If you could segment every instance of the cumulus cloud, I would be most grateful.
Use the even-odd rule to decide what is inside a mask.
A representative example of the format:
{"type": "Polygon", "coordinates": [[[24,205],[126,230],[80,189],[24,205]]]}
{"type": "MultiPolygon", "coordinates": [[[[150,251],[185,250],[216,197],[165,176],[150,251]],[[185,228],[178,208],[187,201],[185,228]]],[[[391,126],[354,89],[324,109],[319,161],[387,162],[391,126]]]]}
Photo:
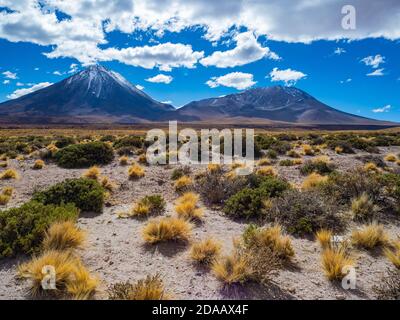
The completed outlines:
{"type": "Polygon", "coordinates": [[[155,76],[150,78],[146,79],[146,81],[154,83],[163,83],[168,84],[172,82],[173,78],[172,76],[161,74],[159,74],[155,76]]]}
{"type": "Polygon", "coordinates": [[[18,79],[17,74],[10,71],[6,71],[1,74],[3,74],[5,78],[14,80],[17,79],[18,79]]]}
{"type": "Polygon", "coordinates": [[[376,113],[380,113],[389,112],[391,108],[391,105],[386,105],[386,106],[379,108],[373,109],[372,112],[376,113]]]}
{"type": "Polygon", "coordinates": [[[362,59],[361,60],[366,66],[370,66],[375,69],[379,68],[380,65],[384,63],[385,63],[385,57],[380,55],[381,54],[378,54],[374,56],[369,56],[362,59]]]}
{"type": "Polygon", "coordinates": [[[16,99],[27,94],[31,93],[36,91],[47,87],[53,84],[49,82],[43,82],[33,85],[32,87],[15,90],[12,94],[8,95],[7,96],[8,99],[16,99]]]}
{"type": "Polygon", "coordinates": [[[211,88],[215,88],[220,86],[231,87],[239,90],[243,90],[251,87],[257,83],[253,80],[253,74],[238,72],[233,72],[223,76],[217,77],[213,77],[205,83],[211,88]]]}
{"type": "Polygon", "coordinates": [[[357,28],[353,30],[344,30],[341,25],[341,8],[348,3],[343,0],[322,1],[318,0],[300,0],[295,3],[291,0],[271,0],[267,1],[251,0],[222,1],[174,0],[169,1],[159,0],[82,0],[78,1],[46,0],[0,0],[0,7],[10,8],[0,12],[0,38],[15,42],[28,42],[52,47],[46,54],[49,58],[62,57],[72,57],[84,64],[90,64],[98,60],[107,44],[108,32],[119,31],[129,34],[138,31],[146,31],[160,37],[167,31],[179,32],[187,28],[200,26],[205,32],[204,37],[210,41],[218,41],[232,29],[239,30],[244,27],[258,35],[264,35],[273,40],[308,43],[317,40],[333,40],[348,39],[353,40],[382,37],[393,40],[400,39],[400,26],[397,21],[400,14],[400,2],[395,0],[382,0],[371,3],[364,0],[353,0],[351,4],[357,9],[357,28]],[[59,19],[57,12],[63,12],[67,18],[59,19]]]}
{"type": "Polygon", "coordinates": [[[367,76],[384,76],[384,72],[383,74],[384,68],[380,68],[382,69],[377,69],[372,72],[367,74],[367,76]]]}
{"type": "Polygon", "coordinates": [[[269,76],[272,82],[277,82],[281,81],[285,83],[285,85],[289,86],[293,86],[294,85],[300,80],[307,77],[307,75],[302,72],[290,69],[291,68],[284,70],[279,70],[278,68],[274,68],[270,73],[269,76]]]}
{"type": "Polygon", "coordinates": [[[280,58],[277,54],[273,52],[267,47],[262,47],[258,42],[256,38],[252,32],[245,32],[235,36],[236,46],[234,49],[226,51],[217,51],[208,57],[204,58],[199,62],[205,66],[215,66],[219,68],[223,68],[241,66],[261,59],[267,57],[274,60],[278,60],[280,58]]]}

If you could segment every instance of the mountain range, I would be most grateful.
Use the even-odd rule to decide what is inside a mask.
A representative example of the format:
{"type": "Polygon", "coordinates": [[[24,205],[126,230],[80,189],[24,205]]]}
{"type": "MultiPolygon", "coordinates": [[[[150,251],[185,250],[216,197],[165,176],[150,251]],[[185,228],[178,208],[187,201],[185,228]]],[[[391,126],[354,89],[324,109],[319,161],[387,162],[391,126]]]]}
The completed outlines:
{"type": "Polygon", "coordinates": [[[251,89],[235,94],[192,102],[178,109],[170,105],[156,101],[133,85],[119,74],[99,65],[93,65],[84,70],[50,86],[15,99],[0,103],[0,121],[4,123],[32,123],[36,124],[59,123],[67,124],[104,123],[116,123],[123,124],[157,122],[163,122],[169,120],[176,120],[186,122],[212,122],[237,124],[248,123],[269,124],[273,123],[327,125],[390,126],[394,123],[366,118],[343,112],[328,106],[300,89],[293,87],[277,86],[251,89]]]}

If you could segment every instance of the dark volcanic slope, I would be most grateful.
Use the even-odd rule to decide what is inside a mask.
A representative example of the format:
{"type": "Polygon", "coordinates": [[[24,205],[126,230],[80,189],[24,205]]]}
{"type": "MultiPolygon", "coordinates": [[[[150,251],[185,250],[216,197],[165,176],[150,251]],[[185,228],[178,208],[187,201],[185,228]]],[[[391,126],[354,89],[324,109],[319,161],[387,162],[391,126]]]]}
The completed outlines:
{"type": "Polygon", "coordinates": [[[214,120],[240,117],[241,118],[253,118],[295,123],[314,124],[342,124],[365,125],[374,125],[383,124],[384,122],[357,116],[334,109],[322,103],[303,91],[294,87],[272,86],[274,87],[259,88],[248,90],[241,93],[233,94],[218,98],[207,99],[190,103],[179,109],[178,112],[179,116],[184,117],[189,116],[198,120],[214,120]]]}
{"type": "Polygon", "coordinates": [[[98,65],[94,65],[58,83],[19,98],[0,104],[0,115],[23,119],[50,119],[59,118],[66,122],[70,119],[72,123],[78,119],[85,119],[89,122],[135,122],[145,120],[159,120],[175,109],[171,106],[156,101],[138,89],[117,73],[98,65]]]}

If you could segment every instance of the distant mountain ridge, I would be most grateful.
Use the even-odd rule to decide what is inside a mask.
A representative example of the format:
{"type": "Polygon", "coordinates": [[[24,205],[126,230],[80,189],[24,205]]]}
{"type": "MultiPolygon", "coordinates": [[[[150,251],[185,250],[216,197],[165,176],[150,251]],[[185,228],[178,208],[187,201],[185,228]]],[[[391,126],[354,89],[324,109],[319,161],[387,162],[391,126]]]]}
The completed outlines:
{"type": "Polygon", "coordinates": [[[50,124],[54,123],[73,124],[80,123],[105,124],[123,124],[155,122],[162,122],[170,120],[176,120],[184,122],[201,122],[233,124],[250,124],[267,125],[275,123],[292,124],[335,125],[386,126],[397,125],[394,123],[370,119],[343,112],[328,106],[300,89],[293,87],[276,86],[261,88],[256,88],[218,98],[211,98],[192,102],[179,109],[157,101],[138,89],[118,73],[107,69],[99,65],[93,65],[84,70],[50,86],[18,98],[4,102],[0,104],[0,123],[31,123],[50,124]]]}

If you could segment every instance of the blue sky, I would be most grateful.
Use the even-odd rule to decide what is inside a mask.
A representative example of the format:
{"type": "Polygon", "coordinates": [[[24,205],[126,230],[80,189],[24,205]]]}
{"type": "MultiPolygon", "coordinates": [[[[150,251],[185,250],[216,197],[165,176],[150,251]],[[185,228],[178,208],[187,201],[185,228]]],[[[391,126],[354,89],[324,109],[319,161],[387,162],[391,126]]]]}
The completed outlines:
{"type": "MultiPolygon", "coordinates": [[[[168,102],[178,107],[195,100],[238,92],[251,87],[279,85],[293,85],[307,92],[328,105],[347,112],[383,120],[400,121],[400,41],[400,26],[397,18],[397,24],[380,25],[372,20],[360,25],[354,33],[347,33],[339,26],[318,19],[308,18],[313,30],[301,30],[302,26],[293,25],[285,31],[277,31],[273,28],[277,23],[254,27],[251,20],[264,19],[275,19],[279,12],[270,17],[256,10],[246,13],[245,17],[254,16],[246,23],[242,16],[243,8],[236,8],[235,4],[224,9],[230,16],[240,20],[241,24],[230,25],[229,16],[218,18],[203,8],[196,16],[200,21],[188,22],[187,12],[198,10],[199,2],[192,0],[195,4],[193,8],[175,0],[177,11],[182,7],[182,13],[165,14],[154,21],[144,19],[151,7],[142,7],[131,0],[110,1],[114,6],[102,8],[102,0],[80,1],[81,7],[77,8],[60,0],[39,1],[31,0],[12,1],[0,0],[0,57],[0,102],[61,80],[90,64],[97,62],[120,73],[131,82],[159,101],[168,102]],[[121,5],[125,8],[125,13],[132,11],[132,16],[125,14],[119,17],[121,5]],[[82,15],[83,9],[91,11],[90,19],[82,15]],[[24,17],[28,16],[32,18],[28,26],[24,17]],[[171,27],[171,18],[176,19],[171,27]]],[[[330,8],[322,7],[305,7],[297,10],[306,18],[311,9],[322,14],[330,8]]],[[[365,3],[360,2],[358,22],[364,22],[365,3]]],[[[393,6],[393,10],[385,10],[386,14],[400,12],[400,6],[388,0],[388,4],[393,6]]],[[[373,9],[377,11],[377,19],[383,19],[378,6],[373,9]]],[[[284,0],[277,4],[284,7],[284,0]]],[[[342,1],[336,1],[339,9],[342,1]]]]}

